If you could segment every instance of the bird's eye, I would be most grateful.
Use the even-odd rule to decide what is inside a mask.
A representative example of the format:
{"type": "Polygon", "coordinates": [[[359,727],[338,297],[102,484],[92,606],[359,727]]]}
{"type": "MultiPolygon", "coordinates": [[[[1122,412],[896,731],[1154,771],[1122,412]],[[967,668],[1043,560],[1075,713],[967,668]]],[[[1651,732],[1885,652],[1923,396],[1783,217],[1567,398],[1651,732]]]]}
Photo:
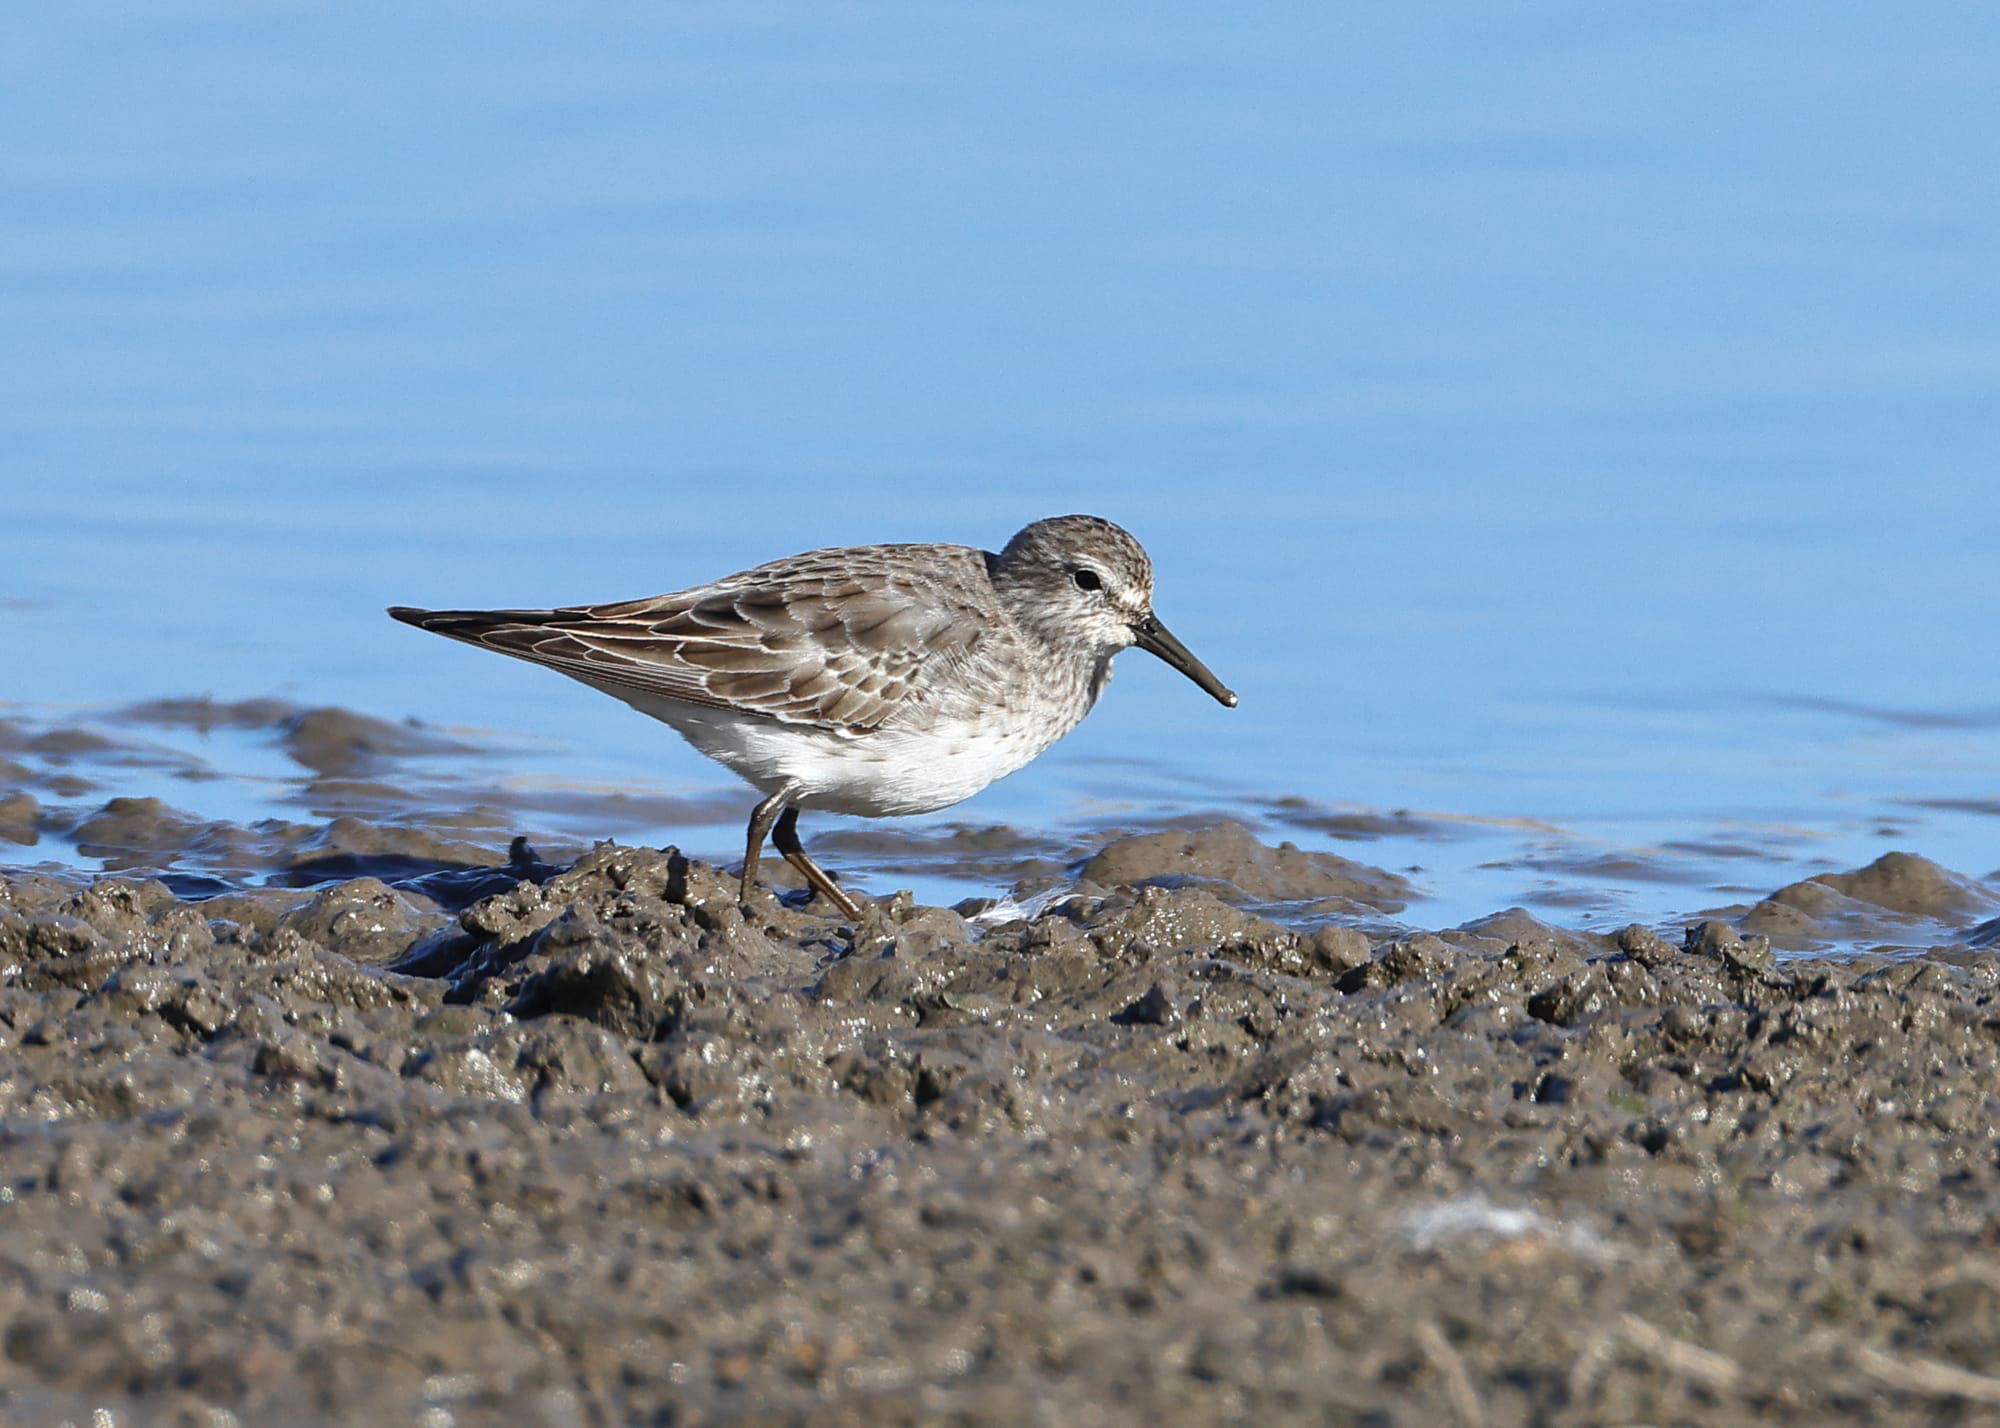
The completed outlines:
{"type": "Polygon", "coordinates": [[[1073,572],[1073,579],[1078,588],[1087,591],[1097,591],[1103,589],[1103,581],[1101,576],[1095,571],[1088,568],[1079,568],[1073,572]]]}

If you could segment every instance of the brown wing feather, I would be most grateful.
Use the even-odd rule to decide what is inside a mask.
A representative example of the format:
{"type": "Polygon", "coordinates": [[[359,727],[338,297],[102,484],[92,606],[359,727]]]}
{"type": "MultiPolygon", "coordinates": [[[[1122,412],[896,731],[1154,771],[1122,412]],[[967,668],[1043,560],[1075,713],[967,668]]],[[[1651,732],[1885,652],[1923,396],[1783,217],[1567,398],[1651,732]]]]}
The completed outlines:
{"type": "Polygon", "coordinates": [[[408,623],[552,668],[611,692],[666,698],[769,717],[777,721],[867,731],[885,724],[916,688],[925,665],[934,658],[966,655],[984,635],[990,611],[983,602],[984,556],[966,547],[929,548],[914,562],[903,548],[874,547],[816,552],[773,563],[708,586],[644,600],[539,611],[390,611],[408,623]]]}

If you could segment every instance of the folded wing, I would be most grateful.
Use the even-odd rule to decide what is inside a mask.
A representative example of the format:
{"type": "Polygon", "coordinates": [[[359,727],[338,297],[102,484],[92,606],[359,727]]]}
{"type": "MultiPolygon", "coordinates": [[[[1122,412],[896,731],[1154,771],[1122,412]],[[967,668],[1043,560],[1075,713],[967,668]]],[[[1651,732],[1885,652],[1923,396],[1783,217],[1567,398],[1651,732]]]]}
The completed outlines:
{"type": "Polygon", "coordinates": [[[855,552],[827,551],[780,561],[700,589],[624,603],[542,610],[434,611],[393,606],[388,613],[409,624],[552,668],[614,694],[664,698],[761,716],[775,721],[865,732],[880,727],[920,690],[922,671],[933,660],[966,658],[989,630],[966,587],[942,576],[959,572],[856,568],[855,552]]]}

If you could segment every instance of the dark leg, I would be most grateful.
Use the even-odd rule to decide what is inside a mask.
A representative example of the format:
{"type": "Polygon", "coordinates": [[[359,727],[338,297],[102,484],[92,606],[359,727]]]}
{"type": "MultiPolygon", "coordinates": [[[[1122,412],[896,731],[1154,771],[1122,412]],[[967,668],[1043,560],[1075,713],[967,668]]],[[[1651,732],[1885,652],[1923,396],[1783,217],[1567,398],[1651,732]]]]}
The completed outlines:
{"type": "Polygon", "coordinates": [[[787,784],[760,802],[753,811],[748,824],[746,852],[741,876],[740,901],[747,905],[751,898],[760,861],[763,842],[773,823],[785,809],[785,800],[797,793],[794,785],[787,784]]]}
{"type": "Polygon", "coordinates": [[[803,850],[796,831],[797,808],[786,806],[778,817],[771,834],[773,844],[793,866],[807,878],[812,886],[828,898],[847,918],[858,921],[862,915],[860,906],[833,881],[803,850]]]}

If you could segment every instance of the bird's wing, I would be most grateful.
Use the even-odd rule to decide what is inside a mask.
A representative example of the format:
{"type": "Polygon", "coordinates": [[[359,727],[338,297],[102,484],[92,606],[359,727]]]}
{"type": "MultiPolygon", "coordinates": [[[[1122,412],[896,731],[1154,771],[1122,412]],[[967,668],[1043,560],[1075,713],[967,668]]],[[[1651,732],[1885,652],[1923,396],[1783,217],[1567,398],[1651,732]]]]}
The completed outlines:
{"type": "Polygon", "coordinates": [[[987,635],[990,599],[982,553],[966,548],[922,548],[922,556],[883,557],[894,546],[810,552],[694,589],[632,602],[545,610],[427,611],[396,607],[389,612],[408,623],[558,670],[614,694],[659,697],[771,718],[779,722],[867,732],[891,719],[931,660],[963,657],[987,635]]]}

